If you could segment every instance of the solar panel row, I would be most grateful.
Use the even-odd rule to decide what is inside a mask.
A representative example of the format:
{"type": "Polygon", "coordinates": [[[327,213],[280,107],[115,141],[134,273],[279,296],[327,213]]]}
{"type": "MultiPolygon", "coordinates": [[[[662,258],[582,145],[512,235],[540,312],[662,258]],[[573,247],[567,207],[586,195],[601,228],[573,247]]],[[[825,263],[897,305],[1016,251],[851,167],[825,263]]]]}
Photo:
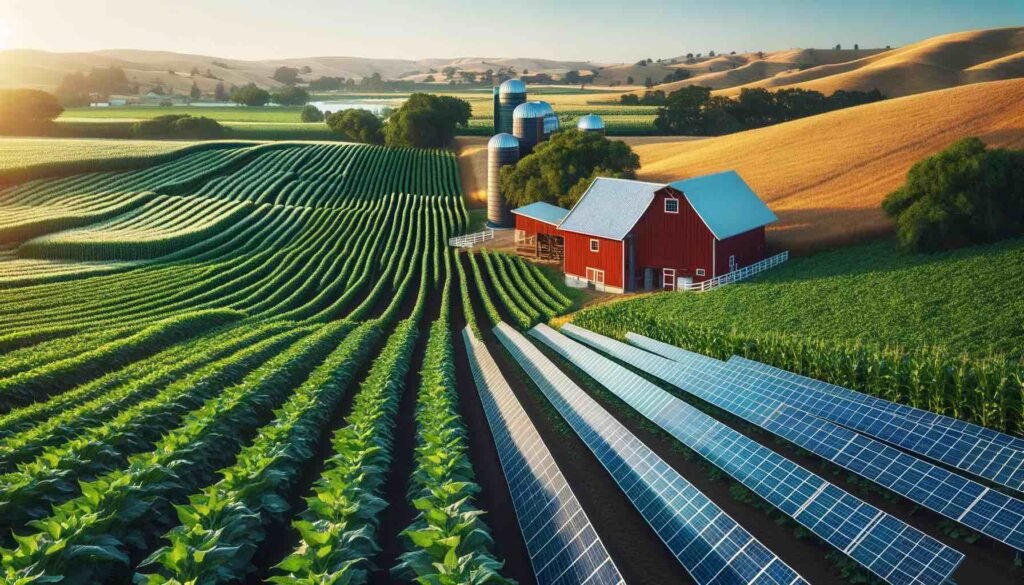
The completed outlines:
{"type": "MultiPolygon", "coordinates": [[[[694,408],[638,375],[584,346],[541,324],[531,332],[608,388],[632,407],[776,507],[889,583],[944,583],[962,560],[963,555],[837,487],[822,478],[694,408]]],[[[617,357],[659,377],[681,367],[671,361],[567,324],[563,329],[575,337],[584,339],[617,357]]]]}
{"type": "Polygon", "coordinates": [[[697,583],[718,585],[735,584],[804,584],[804,580],[673,469],[573,382],[522,335],[505,324],[499,324],[494,331],[503,344],[598,459],[660,538],[697,583]]]}
{"type": "Polygon", "coordinates": [[[733,358],[728,363],[736,369],[747,370],[761,377],[773,378],[789,394],[787,402],[811,413],[893,444],[920,455],[1017,490],[1024,488],[1024,451],[1015,445],[1021,441],[1004,434],[965,423],[959,426],[947,422],[953,419],[936,415],[928,417],[906,407],[901,409],[891,403],[862,395],[860,399],[852,397],[858,393],[845,389],[842,393],[834,389],[841,388],[833,385],[827,390],[809,383],[809,379],[769,366],[741,358],[733,358]],[[894,406],[882,408],[882,403],[894,406]]]}
{"type": "MultiPolygon", "coordinates": [[[[814,414],[944,464],[1019,491],[1024,490],[1024,440],[955,419],[873,397],[838,386],[815,380],[734,355],[727,364],[778,379],[792,396],[787,402],[814,414]]],[[[627,340],[635,345],[684,364],[699,363],[711,359],[665,343],[628,332],[627,340]]]]}
{"type": "Polygon", "coordinates": [[[624,580],[543,441],[486,348],[467,327],[463,332],[471,369],[496,446],[538,584],[543,585],[624,585],[624,580]]]}
{"type": "MultiPolygon", "coordinates": [[[[826,407],[807,407],[807,403],[824,401],[822,397],[807,397],[803,400],[793,399],[796,393],[789,391],[781,377],[759,375],[754,371],[688,352],[679,353],[654,340],[630,334],[629,341],[678,357],[685,362],[673,366],[658,362],[662,358],[616,342],[602,344],[602,348],[638,367],[648,369],[657,364],[659,377],[677,387],[784,438],[840,466],[968,527],[1020,550],[1024,550],[1024,502],[827,420],[820,414],[826,407]]],[[[589,343],[597,335],[587,332],[581,336],[589,343]]],[[[580,329],[569,326],[566,331],[575,337],[580,329]]]]}

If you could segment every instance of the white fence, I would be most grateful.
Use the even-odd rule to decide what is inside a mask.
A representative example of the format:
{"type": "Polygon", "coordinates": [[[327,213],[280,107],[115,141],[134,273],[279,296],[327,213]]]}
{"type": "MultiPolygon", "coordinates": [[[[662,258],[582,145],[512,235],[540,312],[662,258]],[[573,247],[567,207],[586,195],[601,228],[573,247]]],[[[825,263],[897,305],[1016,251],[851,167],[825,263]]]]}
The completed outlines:
{"type": "Polygon", "coordinates": [[[454,247],[467,248],[471,248],[475,245],[486,241],[494,239],[494,231],[491,229],[487,229],[483,231],[449,238],[449,245],[454,247]]]}
{"type": "Polygon", "coordinates": [[[751,265],[705,281],[694,283],[685,284],[681,286],[680,290],[691,291],[707,291],[724,285],[743,280],[771,268],[779,265],[787,261],[789,257],[789,252],[785,251],[781,253],[751,265]]]}

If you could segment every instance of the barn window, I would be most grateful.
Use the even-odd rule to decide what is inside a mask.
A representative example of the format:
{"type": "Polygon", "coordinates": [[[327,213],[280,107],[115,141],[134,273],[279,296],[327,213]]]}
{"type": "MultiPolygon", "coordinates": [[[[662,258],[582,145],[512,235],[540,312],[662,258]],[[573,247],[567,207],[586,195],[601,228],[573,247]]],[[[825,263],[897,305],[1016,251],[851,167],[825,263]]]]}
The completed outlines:
{"type": "Polygon", "coordinates": [[[706,272],[705,273],[705,269],[701,268],[697,268],[695,272],[696,276],[705,276],[706,272]]]}
{"type": "Polygon", "coordinates": [[[590,245],[589,243],[590,251],[593,252],[598,252],[599,250],[599,240],[595,239],[590,239],[590,245]]]}
{"type": "Polygon", "coordinates": [[[679,213],[679,200],[675,198],[669,197],[664,200],[664,211],[667,213],[671,213],[675,214],[679,213]]]}

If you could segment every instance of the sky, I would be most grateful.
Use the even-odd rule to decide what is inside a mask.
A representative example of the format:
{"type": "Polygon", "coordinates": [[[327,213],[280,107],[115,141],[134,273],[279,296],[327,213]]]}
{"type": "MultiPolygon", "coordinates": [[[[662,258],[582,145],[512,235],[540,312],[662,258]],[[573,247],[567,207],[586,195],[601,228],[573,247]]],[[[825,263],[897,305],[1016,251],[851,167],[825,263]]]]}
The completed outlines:
{"type": "Polygon", "coordinates": [[[70,52],[118,48],[161,50],[242,59],[332,56],[414,59],[464,57],[527,57],[612,63],[680,56],[688,52],[773,50],[800,47],[860,46],[864,48],[902,45],[940,34],[964,30],[1024,25],[1024,0],[893,1],[859,0],[701,0],[595,0],[583,1],[547,0],[430,0],[15,0],[0,0],[0,49],[23,48],[70,52]]]}

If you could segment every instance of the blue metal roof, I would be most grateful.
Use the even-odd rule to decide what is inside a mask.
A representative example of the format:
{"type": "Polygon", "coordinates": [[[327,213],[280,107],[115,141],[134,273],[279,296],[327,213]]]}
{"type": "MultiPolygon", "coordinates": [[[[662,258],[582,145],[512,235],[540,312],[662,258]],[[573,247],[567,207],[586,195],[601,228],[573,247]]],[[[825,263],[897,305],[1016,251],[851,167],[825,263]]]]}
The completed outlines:
{"type": "Polygon", "coordinates": [[[568,210],[545,202],[535,202],[511,211],[514,214],[525,216],[539,221],[557,226],[565,217],[569,212],[568,210]]]}
{"type": "Polygon", "coordinates": [[[777,217],[735,171],[728,171],[674,182],[669,186],[683,193],[687,200],[717,239],[722,240],[750,230],[778,221],[777,217]]]}

